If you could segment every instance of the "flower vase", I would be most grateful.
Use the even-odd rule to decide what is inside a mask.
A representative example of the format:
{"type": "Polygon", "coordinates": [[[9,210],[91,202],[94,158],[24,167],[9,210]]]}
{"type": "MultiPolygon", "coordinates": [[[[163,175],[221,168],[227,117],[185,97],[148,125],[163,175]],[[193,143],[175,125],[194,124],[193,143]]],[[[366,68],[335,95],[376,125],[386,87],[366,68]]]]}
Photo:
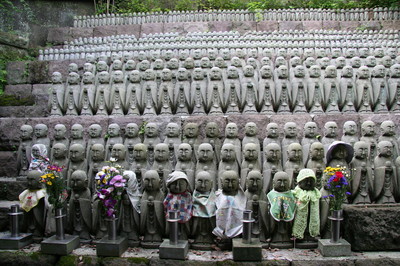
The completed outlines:
{"type": "Polygon", "coordinates": [[[116,240],[117,238],[117,222],[118,218],[107,218],[106,221],[107,221],[108,239],[111,240],[116,240]]]}
{"type": "Polygon", "coordinates": [[[331,221],[331,235],[330,242],[333,243],[338,243],[340,238],[340,223],[343,219],[343,211],[342,209],[340,210],[332,210],[331,215],[329,218],[331,221]]]}
{"type": "Polygon", "coordinates": [[[56,239],[59,240],[65,240],[65,234],[64,229],[63,220],[65,216],[63,213],[63,209],[61,208],[57,208],[55,211],[56,232],[56,239]]]}

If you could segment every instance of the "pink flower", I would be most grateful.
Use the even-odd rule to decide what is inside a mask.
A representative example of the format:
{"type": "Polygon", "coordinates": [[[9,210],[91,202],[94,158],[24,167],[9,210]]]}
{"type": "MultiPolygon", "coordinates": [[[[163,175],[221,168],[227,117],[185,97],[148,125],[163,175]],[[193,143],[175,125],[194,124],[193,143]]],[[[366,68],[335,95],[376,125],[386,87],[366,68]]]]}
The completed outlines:
{"type": "Polygon", "coordinates": [[[126,184],[123,184],[127,181],[120,175],[117,175],[115,176],[111,179],[109,184],[114,186],[117,187],[122,187],[126,184]]]}

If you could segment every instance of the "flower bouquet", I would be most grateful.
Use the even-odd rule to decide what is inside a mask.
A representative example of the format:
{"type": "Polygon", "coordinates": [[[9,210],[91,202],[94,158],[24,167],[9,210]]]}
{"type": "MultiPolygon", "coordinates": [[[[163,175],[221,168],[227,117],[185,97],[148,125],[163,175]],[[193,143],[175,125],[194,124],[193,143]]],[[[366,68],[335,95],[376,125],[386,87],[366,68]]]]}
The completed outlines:
{"type": "Polygon", "coordinates": [[[55,209],[59,209],[63,208],[65,202],[68,196],[68,193],[66,187],[65,181],[61,173],[64,167],[60,167],[56,165],[48,165],[44,175],[41,178],[41,182],[45,183],[46,190],[48,197],[48,201],[55,209]]]}
{"type": "MultiPolygon", "coordinates": [[[[126,181],[123,177],[121,171],[121,166],[116,165],[114,166],[104,166],[101,171],[97,173],[95,178],[96,182],[96,190],[97,195],[103,206],[105,210],[106,216],[109,218],[117,218],[117,205],[120,199],[121,199],[121,195],[125,186],[126,181]]],[[[116,161],[111,158],[110,161],[112,162],[116,161]]]]}
{"type": "Polygon", "coordinates": [[[342,209],[342,203],[346,202],[347,196],[351,194],[348,190],[349,190],[349,184],[350,178],[349,173],[345,167],[327,167],[324,171],[326,178],[327,182],[325,188],[329,191],[329,195],[322,197],[329,201],[330,210],[334,211],[342,209]]]}

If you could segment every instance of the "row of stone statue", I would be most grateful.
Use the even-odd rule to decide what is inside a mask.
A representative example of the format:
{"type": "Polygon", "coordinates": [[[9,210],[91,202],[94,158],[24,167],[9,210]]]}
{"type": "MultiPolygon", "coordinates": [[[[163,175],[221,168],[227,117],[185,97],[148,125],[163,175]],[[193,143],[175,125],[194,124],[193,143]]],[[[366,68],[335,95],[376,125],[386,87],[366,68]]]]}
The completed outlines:
{"type": "MultiPolygon", "coordinates": [[[[69,73],[67,83],[63,84],[60,72],[53,73],[52,80],[53,84],[49,92],[49,107],[51,116],[75,115],[108,115],[119,116],[130,115],[134,116],[145,115],[198,115],[211,114],[215,115],[230,114],[267,114],[310,113],[369,112],[383,113],[400,111],[400,64],[392,65],[392,58],[384,57],[386,65],[378,65],[372,68],[373,77],[371,79],[369,66],[361,66],[361,58],[353,58],[351,62],[352,66],[344,66],[338,71],[337,66],[329,65],[331,61],[326,57],[319,60],[322,67],[317,65],[303,66],[299,57],[294,57],[290,60],[291,68],[287,67],[287,61],[282,57],[277,57],[275,63],[280,65],[274,69],[269,65],[264,65],[257,72],[259,62],[251,57],[248,61],[253,65],[242,65],[242,60],[236,57],[231,60],[233,65],[227,67],[222,57],[215,60],[215,64],[222,67],[212,67],[209,58],[205,63],[200,59],[201,68],[194,68],[195,60],[185,60],[184,64],[192,68],[179,68],[179,59],[173,58],[166,64],[173,69],[163,68],[163,60],[155,60],[153,70],[149,61],[144,60],[138,64],[139,70],[127,71],[126,66],[134,67],[135,62],[129,59],[125,66],[125,75],[123,69],[124,65],[117,59],[111,67],[111,80],[106,62],[98,62],[96,75],[93,73],[95,67],[89,63],[84,66],[91,66],[92,72],[85,72],[81,82],[79,74],[75,72],[69,73]],[[356,68],[357,76],[353,75],[356,68]],[[159,69],[154,69],[159,64],[159,69]]],[[[345,64],[347,59],[340,57],[334,62],[345,64]]],[[[315,62],[312,58],[307,58],[304,63],[315,62]]],[[[265,64],[271,63],[268,57],[265,64]]]]}
{"type": "MultiPolygon", "coordinates": [[[[45,158],[50,157],[53,164],[65,167],[62,173],[69,184],[73,172],[80,169],[89,176],[90,189],[94,192],[94,177],[112,156],[124,169],[129,169],[135,172],[140,186],[145,172],[151,169],[158,172],[163,182],[162,191],[166,192],[166,178],[174,169],[185,172],[192,188],[195,182],[195,176],[201,171],[209,172],[214,182],[215,188],[221,188],[220,177],[224,171],[233,170],[239,174],[241,186],[246,189],[245,181],[249,172],[255,170],[262,174],[263,182],[263,191],[271,191],[271,181],[275,172],[284,170],[288,173],[291,181],[290,186],[294,187],[297,174],[305,167],[313,169],[317,175],[317,188],[322,188],[322,177],[325,166],[335,167],[339,165],[345,166],[352,171],[363,164],[368,171],[364,173],[368,181],[366,199],[358,203],[370,203],[374,201],[381,203],[380,195],[383,188],[378,184],[372,185],[372,182],[380,182],[379,169],[387,164],[393,165],[400,163],[399,141],[396,137],[394,122],[385,120],[381,125],[381,137],[375,136],[375,124],[371,121],[367,121],[362,124],[362,138],[359,137],[355,121],[347,121],[344,125],[344,132],[341,138],[343,144],[348,150],[346,155],[333,153],[330,146],[339,140],[337,123],[327,122],[324,129],[324,138],[318,139],[319,131],[315,122],[309,122],[304,125],[304,136],[302,140],[298,139],[297,124],[291,121],[284,125],[284,136],[280,140],[278,126],[275,122],[268,124],[266,137],[262,143],[258,137],[258,129],[255,123],[250,122],[245,125],[245,136],[242,141],[238,137],[238,129],[236,124],[232,123],[227,124],[225,141],[221,140],[217,123],[211,122],[206,125],[206,138],[200,141],[198,124],[189,123],[184,126],[184,137],[181,141],[179,126],[174,123],[167,124],[165,140],[161,142],[157,125],[149,122],[145,127],[145,132],[143,142],[138,135],[138,126],[132,122],[126,126],[125,141],[120,134],[120,127],[116,124],[110,124],[107,132],[109,137],[106,142],[101,136],[102,131],[100,125],[94,124],[89,127],[90,138],[86,142],[83,138],[83,127],[77,123],[71,127],[71,140],[66,138],[66,127],[60,123],[54,127],[55,135],[50,155],[50,139],[46,136],[47,128],[43,123],[35,126],[36,139],[32,141],[32,127],[28,125],[21,126],[21,142],[18,153],[19,173],[24,175],[29,170],[45,170],[50,161],[45,158]],[[354,159],[352,144],[355,148],[354,159]]],[[[393,178],[392,193],[397,193],[397,173],[390,173],[393,178]]],[[[359,183],[353,191],[355,196],[359,190],[359,183]]]]}
{"type": "Polygon", "coordinates": [[[354,9],[328,10],[324,9],[286,9],[264,10],[259,13],[247,10],[213,10],[212,12],[206,11],[171,11],[167,13],[158,12],[152,13],[109,14],[105,14],[92,16],[82,16],[74,17],[74,27],[86,27],[109,26],[126,25],[152,23],[196,22],[221,21],[259,21],[261,15],[261,20],[274,21],[318,21],[327,20],[348,21],[381,20],[400,20],[400,12],[399,8],[384,8],[366,9],[356,8],[354,9]]]}

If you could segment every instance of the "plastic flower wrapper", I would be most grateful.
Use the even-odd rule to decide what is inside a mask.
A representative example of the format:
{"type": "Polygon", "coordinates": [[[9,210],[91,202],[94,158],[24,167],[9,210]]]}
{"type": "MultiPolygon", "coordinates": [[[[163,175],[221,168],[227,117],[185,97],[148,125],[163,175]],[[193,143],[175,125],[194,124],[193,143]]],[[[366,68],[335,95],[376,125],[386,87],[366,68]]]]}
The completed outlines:
{"type": "Polygon", "coordinates": [[[117,206],[121,198],[121,195],[124,188],[126,180],[122,177],[120,173],[122,172],[121,166],[115,164],[115,159],[110,157],[110,166],[105,166],[97,173],[95,177],[96,183],[96,193],[99,200],[101,201],[107,217],[111,218],[115,218],[117,215],[117,206]]]}
{"type": "Polygon", "coordinates": [[[53,205],[55,209],[62,208],[68,196],[68,194],[65,181],[61,173],[63,170],[64,166],[60,167],[56,165],[49,164],[44,174],[45,175],[41,176],[41,180],[45,185],[48,196],[48,202],[53,205]]]}
{"type": "Polygon", "coordinates": [[[346,202],[347,198],[351,193],[349,192],[350,188],[349,185],[351,178],[349,173],[345,167],[327,167],[324,171],[325,176],[327,181],[326,180],[325,188],[329,193],[329,195],[322,197],[329,202],[330,210],[342,210],[342,204],[346,202]]]}

